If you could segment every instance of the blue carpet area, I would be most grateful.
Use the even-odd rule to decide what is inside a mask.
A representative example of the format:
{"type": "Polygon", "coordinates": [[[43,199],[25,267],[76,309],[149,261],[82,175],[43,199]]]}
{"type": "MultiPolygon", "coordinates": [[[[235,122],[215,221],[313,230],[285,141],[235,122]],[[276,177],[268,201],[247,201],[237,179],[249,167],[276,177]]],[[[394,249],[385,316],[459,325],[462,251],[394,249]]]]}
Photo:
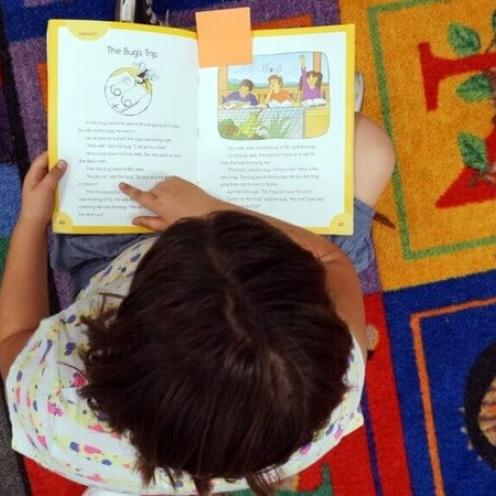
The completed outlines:
{"type": "Polygon", "coordinates": [[[87,19],[113,19],[115,2],[106,0],[85,0],[57,1],[29,8],[25,8],[26,1],[22,0],[10,0],[3,2],[4,17],[9,21],[6,26],[7,28],[7,36],[10,42],[25,40],[31,38],[44,37],[48,20],[52,18],[87,19]]]}
{"type": "Polygon", "coordinates": [[[496,271],[489,272],[388,293],[383,296],[387,312],[406,446],[409,454],[409,461],[414,495],[446,494],[452,496],[488,496],[494,493],[495,473],[489,464],[478,460],[478,452],[468,448],[469,438],[465,431],[466,420],[462,410],[464,403],[464,393],[469,372],[477,358],[487,347],[496,342],[496,271]],[[432,423],[431,432],[435,433],[436,450],[428,443],[429,417],[432,423]],[[415,319],[419,319],[420,340],[415,344],[415,319]],[[440,468],[437,488],[434,473],[437,460],[440,468]],[[427,396],[432,406],[432,418],[425,406],[427,396]],[[422,386],[422,374],[425,378],[422,386]]]}
{"type": "Polygon", "coordinates": [[[14,164],[0,164],[0,204],[1,208],[0,223],[0,236],[5,236],[10,235],[18,215],[20,207],[20,201],[21,187],[18,169],[14,164]]]}

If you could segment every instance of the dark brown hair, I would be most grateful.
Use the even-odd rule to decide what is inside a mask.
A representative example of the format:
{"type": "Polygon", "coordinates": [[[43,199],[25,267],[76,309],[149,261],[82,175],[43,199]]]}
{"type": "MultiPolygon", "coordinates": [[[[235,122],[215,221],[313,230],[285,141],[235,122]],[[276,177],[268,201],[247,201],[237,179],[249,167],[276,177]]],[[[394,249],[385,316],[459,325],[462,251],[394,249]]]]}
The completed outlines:
{"type": "MultiPolygon", "coordinates": [[[[321,88],[321,87],[323,76],[321,72],[314,71],[312,70],[313,71],[308,71],[306,72],[304,77],[307,78],[310,76],[315,76],[317,79],[315,85],[317,88],[321,88]]],[[[300,77],[299,86],[300,91],[303,87],[302,75],[302,77],[300,77]]]]}
{"type": "Polygon", "coordinates": [[[184,471],[192,476],[200,495],[208,495],[212,478],[245,479],[258,496],[272,494],[271,483],[264,474],[286,462],[297,449],[312,441],[314,434],[325,425],[332,411],[341,401],[346,388],[343,382],[352,341],[346,326],[336,315],[326,292],[323,264],[280,231],[258,218],[236,212],[217,212],[207,217],[181,220],[164,231],[139,264],[128,294],[117,310],[84,322],[88,325],[89,351],[83,355],[88,383],[80,393],[97,413],[103,414],[111,428],[118,432],[129,432],[131,441],[139,453],[138,465],[145,485],[153,481],[155,469],[164,468],[172,479],[184,471]]]}
{"type": "Polygon", "coordinates": [[[282,88],[283,84],[283,80],[282,76],[275,74],[273,74],[269,76],[268,79],[269,83],[272,80],[277,80],[282,88]]]}
{"type": "Polygon", "coordinates": [[[243,86],[247,87],[249,90],[250,93],[253,89],[254,85],[252,81],[248,79],[243,79],[239,84],[240,89],[243,86]]]}

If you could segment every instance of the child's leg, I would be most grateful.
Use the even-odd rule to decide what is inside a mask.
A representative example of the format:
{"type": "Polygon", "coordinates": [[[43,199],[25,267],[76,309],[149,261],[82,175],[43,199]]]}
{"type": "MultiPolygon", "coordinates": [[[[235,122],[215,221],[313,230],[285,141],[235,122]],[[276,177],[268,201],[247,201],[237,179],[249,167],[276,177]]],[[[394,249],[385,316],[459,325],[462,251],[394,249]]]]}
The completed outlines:
{"type": "Polygon", "coordinates": [[[370,207],[374,207],[380,195],[389,181],[393,171],[395,163],[395,156],[393,144],[386,132],[371,120],[360,114],[356,114],[355,137],[355,197],[370,207]]]}
{"type": "Polygon", "coordinates": [[[129,246],[150,235],[63,235],[53,234],[50,241],[50,264],[53,269],[69,273],[71,277],[75,295],[86,285],[93,275],[106,267],[112,260],[129,246]]]}
{"type": "Polygon", "coordinates": [[[349,236],[342,235],[330,236],[329,239],[340,247],[348,255],[358,273],[364,270],[370,265],[374,257],[374,253],[371,236],[371,225],[374,213],[374,207],[377,200],[390,178],[394,167],[395,159],[393,147],[390,139],[384,131],[368,118],[357,113],[355,131],[355,190],[354,213],[354,228],[353,235],[349,236]]]}

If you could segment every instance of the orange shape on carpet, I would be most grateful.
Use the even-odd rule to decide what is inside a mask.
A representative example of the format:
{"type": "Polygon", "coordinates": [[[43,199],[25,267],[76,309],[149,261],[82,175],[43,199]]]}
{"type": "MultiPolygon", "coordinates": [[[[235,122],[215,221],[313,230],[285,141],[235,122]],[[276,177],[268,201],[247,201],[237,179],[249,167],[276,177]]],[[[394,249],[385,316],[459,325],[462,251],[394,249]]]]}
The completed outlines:
{"type": "Polygon", "coordinates": [[[47,72],[47,62],[37,63],[37,69],[38,79],[42,100],[44,106],[45,112],[47,112],[48,104],[48,95],[47,72]]]}

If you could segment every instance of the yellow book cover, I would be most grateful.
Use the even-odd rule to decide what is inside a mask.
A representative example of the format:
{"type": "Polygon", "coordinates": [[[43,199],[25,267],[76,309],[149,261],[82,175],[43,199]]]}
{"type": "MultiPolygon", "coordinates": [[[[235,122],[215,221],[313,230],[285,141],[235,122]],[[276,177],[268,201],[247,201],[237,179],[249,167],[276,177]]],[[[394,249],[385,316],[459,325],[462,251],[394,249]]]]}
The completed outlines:
{"type": "Polygon", "coordinates": [[[177,175],[197,184],[209,193],[222,199],[309,229],[320,234],[351,234],[353,227],[353,161],[355,32],[353,25],[258,31],[253,31],[253,59],[251,64],[201,68],[198,64],[198,44],[195,32],[178,29],[112,22],[63,20],[51,20],[47,36],[49,101],[48,125],[49,159],[52,166],[60,159],[67,160],[69,167],[57,190],[53,226],[54,232],[80,234],[136,233],[147,231],[132,224],[132,218],[148,212],[122,194],[118,188],[119,182],[124,181],[147,190],[168,176],[177,175]]]}

